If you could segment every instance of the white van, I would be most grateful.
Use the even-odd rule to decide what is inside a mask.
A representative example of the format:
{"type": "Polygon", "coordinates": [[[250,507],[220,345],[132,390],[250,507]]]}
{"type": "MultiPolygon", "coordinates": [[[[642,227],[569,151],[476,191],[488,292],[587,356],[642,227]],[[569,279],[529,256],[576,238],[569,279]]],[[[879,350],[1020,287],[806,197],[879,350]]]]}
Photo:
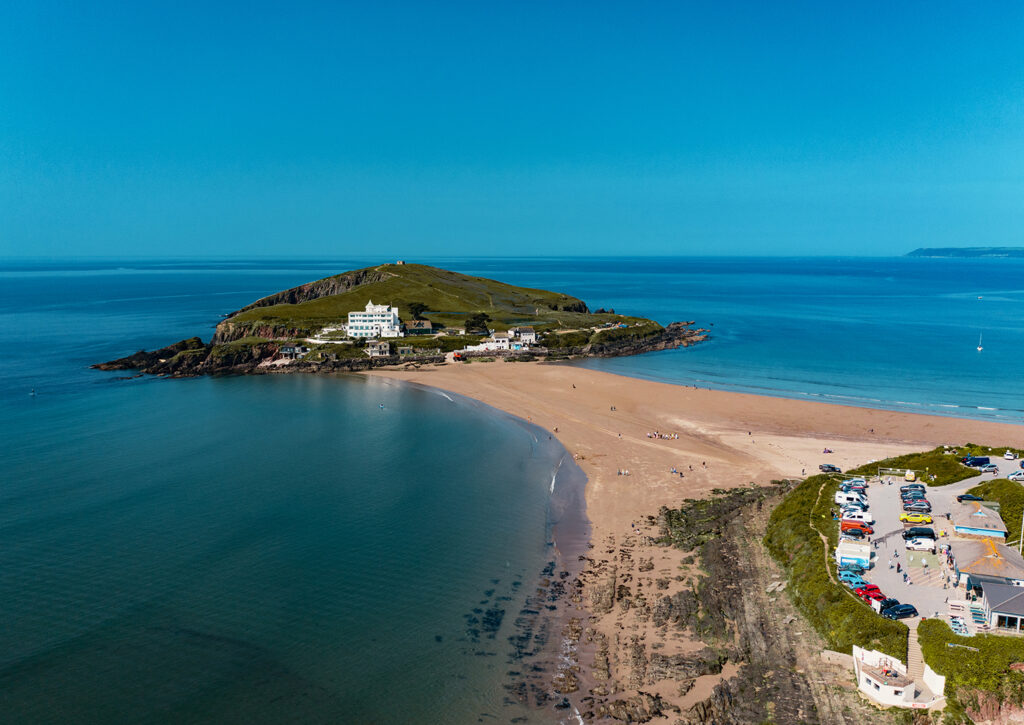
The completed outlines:
{"type": "Polygon", "coordinates": [[[839,491],[835,494],[834,503],[839,504],[843,504],[853,502],[864,504],[866,504],[865,498],[860,494],[853,492],[846,493],[839,491]]]}
{"type": "Polygon", "coordinates": [[[845,521],[856,521],[868,524],[874,524],[874,518],[872,514],[864,511],[844,511],[841,518],[845,521]]]}

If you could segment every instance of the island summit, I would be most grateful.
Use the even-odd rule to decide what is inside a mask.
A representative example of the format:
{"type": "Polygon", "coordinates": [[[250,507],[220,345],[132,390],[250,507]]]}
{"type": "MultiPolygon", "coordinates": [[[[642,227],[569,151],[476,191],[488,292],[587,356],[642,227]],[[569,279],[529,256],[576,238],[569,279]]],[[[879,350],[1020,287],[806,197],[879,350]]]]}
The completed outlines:
{"type": "Polygon", "coordinates": [[[347,371],[399,365],[452,362],[500,357],[522,361],[619,356],[687,346],[706,339],[706,330],[692,328],[693,322],[674,322],[665,327],[652,320],[601,309],[592,312],[582,300],[562,293],[520,287],[429,266],[400,261],[338,274],[267,296],[225,316],[208,344],[196,336],[152,352],[140,351],[127,357],[92,366],[104,370],[138,370],[145,373],[179,376],[281,372],[347,371]]]}

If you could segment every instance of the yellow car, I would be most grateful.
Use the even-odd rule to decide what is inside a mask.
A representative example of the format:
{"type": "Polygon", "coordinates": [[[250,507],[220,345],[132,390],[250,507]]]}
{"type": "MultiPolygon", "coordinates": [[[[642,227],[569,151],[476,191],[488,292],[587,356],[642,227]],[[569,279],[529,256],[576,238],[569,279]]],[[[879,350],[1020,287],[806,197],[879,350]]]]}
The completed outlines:
{"type": "Polygon", "coordinates": [[[922,513],[904,513],[900,515],[900,521],[902,522],[914,524],[928,524],[932,523],[932,518],[930,515],[922,513]]]}

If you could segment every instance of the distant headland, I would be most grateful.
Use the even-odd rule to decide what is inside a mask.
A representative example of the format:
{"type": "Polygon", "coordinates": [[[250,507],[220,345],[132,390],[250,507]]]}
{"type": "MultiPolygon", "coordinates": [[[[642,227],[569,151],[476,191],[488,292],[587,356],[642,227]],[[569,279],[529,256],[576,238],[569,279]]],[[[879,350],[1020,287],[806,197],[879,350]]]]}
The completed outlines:
{"type": "Polygon", "coordinates": [[[612,309],[591,311],[583,300],[561,293],[520,287],[429,266],[400,261],[338,274],[267,296],[225,316],[208,344],[197,337],[93,366],[105,370],[131,370],[170,376],[364,370],[379,367],[501,358],[523,361],[619,356],[687,346],[706,339],[706,330],[692,328],[693,322],[673,322],[666,327],[650,319],[618,314],[612,309]]]}
{"type": "Polygon", "coordinates": [[[1009,258],[1024,258],[1024,247],[953,247],[949,248],[917,248],[905,256],[914,257],[966,258],[994,257],[1009,258]]]}

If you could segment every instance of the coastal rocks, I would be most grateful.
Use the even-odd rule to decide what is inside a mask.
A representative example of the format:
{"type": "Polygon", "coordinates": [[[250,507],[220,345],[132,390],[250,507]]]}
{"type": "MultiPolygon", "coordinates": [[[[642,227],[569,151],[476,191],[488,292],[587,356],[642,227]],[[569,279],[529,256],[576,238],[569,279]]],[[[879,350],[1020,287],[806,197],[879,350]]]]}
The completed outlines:
{"type": "Polygon", "coordinates": [[[199,337],[193,337],[152,352],[141,350],[129,356],[112,361],[93,365],[93,369],[108,370],[142,370],[146,372],[166,364],[169,369],[173,369],[179,362],[184,363],[193,356],[199,356],[203,359],[208,355],[210,347],[202,342],[199,337]]]}
{"type": "Polygon", "coordinates": [[[608,718],[615,721],[625,723],[646,723],[657,717],[666,716],[672,713],[677,714],[681,712],[679,708],[664,700],[660,695],[643,692],[639,692],[634,696],[596,705],[591,716],[593,718],[608,718]]]}
{"type": "Polygon", "coordinates": [[[972,722],[978,725],[1019,725],[1024,722],[1024,705],[1014,703],[1011,698],[1005,698],[995,693],[962,688],[956,692],[957,701],[968,705],[965,709],[972,722]]]}
{"type": "Polygon", "coordinates": [[[689,655],[684,654],[670,655],[652,654],[648,663],[647,684],[654,684],[659,681],[665,680],[690,681],[697,677],[709,674],[721,674],[724,664],[729,660],[726,656],[709,648],[706,648],[695,654],[689,655]]]}

